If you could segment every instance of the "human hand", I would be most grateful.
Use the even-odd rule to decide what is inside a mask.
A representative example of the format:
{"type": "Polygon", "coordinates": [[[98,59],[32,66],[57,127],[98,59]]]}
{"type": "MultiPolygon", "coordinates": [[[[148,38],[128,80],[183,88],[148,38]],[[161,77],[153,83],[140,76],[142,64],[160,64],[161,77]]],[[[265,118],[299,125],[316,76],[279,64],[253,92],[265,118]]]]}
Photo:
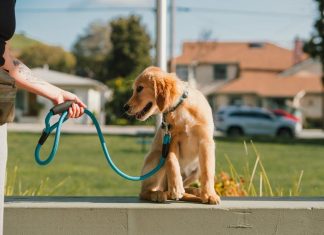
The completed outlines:
{"type": "Polygon", "coordinates": [[[62,103],[66,101],[74,101],[75,103],[74,102],[70,108],[69,107],[68,116],[70,118],[77,118],[83,115],[84,111],[84,108],[86,108],[86,105],[74,94],[64,90],[61,90],[57,96],[52,100],[55,105],[62,103]]]}

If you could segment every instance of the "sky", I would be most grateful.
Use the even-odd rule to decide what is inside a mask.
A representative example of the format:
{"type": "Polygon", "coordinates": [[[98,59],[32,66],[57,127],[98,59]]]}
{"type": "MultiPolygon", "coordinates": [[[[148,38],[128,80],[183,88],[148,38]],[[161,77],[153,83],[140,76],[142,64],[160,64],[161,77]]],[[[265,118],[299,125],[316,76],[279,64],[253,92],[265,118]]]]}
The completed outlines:
{"type": "MultiPolygon", "coordinates": [[[[297,36],[303,39],[307,39],[313,30],[313,24],[317,14],[315,2],[312,0],[209,0],[176,0],[176,6],[192,9],[188,11],[180,10],[176,12],[175,34],[176,42],[176,54],[180,53],[183,42],[204,39],[222,41],[266,41],[273,42],[287,48],[292,48],[294,38],[297,36]]],[[[155,6],[155,0],[39,0],[17,0],[16,9],[16,33],[23,32],[28,36],[52,45],[58,45],[70,50],[78,37],[83,34],[89,23],[97,20],[105,22],[121,16],[127,16],[132,13],[142,16],[142,21],[153,39],[155,35],[155,14],[150,9],[155,6]],[[63,9],[76,9],[90,8],[96,8],[92,11],[67,11],[63,9]],[[127,10],[119,10],[115,7],[127,7],[127,10]]]]}

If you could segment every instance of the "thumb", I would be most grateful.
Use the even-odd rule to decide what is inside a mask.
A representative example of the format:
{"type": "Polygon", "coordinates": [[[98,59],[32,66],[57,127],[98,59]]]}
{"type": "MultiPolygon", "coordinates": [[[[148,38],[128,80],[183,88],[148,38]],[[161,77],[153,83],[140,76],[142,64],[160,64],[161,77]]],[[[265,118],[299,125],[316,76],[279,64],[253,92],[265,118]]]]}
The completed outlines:
{"type": "Polygon", "coordinates": [[[80,107],[86,108],[87,106],[77,97],[76,96],[75,101],[80,107]]]}

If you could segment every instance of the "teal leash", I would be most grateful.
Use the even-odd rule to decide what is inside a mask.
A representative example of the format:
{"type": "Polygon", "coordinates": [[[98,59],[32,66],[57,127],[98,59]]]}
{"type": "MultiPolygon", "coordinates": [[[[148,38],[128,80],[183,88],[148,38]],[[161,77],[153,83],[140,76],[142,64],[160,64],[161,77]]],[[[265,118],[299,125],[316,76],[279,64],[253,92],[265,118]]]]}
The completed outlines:
{"type": "MultiPolygon", "coordinates": [[[[39,140],[35,150],[35,158],[36,162],[40,165],[47,165],[52,162],[55,156],[58,149],[62,124],[69,119],[67,116],[69,107],[73,104],[72,100],[53,107],[47,115],[45,119],[45,127],[39,140]],[[45,142],[48,137],[56,128],[56,131],[53,146],[49,156],[43,160],[40,157],[40,151],[42,146],[45,142]],[[50,121],[51,117],[59,113],[63,113],[62,114],[58,121],[54,124],[50,126],[50,121]]],[[[124,178],[128,180],[136,181],[145,180],[153,175],[162,168],[165,162],[167,155],[169,151],[169,147],[171,140],[171,135],[167,132],[163,137],[163,141],[162,154],[160,158],[159,162],[156,167],[147,173],[143,175],[139,176],[130,176],[125,173],[118,168],[114,163],[111,158],[104,138],[99,124],[95,116],[86,108],[84,113],[90,117],[92,121],[95,126],[101,145],[103,151],[106,159],[111,168],[119,175],[124,178]]]]}

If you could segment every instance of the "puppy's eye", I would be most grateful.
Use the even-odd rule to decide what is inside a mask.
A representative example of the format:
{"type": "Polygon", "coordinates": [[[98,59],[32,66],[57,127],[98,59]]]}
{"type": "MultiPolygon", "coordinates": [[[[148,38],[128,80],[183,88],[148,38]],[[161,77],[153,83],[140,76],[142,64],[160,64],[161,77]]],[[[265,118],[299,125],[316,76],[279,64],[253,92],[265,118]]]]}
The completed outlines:
{"type": "Polygon", "coordinates": [[[143,90],[144,87],[143,86],[139,86],[136,88],[136,92],[139,93],[143,90]]]}

